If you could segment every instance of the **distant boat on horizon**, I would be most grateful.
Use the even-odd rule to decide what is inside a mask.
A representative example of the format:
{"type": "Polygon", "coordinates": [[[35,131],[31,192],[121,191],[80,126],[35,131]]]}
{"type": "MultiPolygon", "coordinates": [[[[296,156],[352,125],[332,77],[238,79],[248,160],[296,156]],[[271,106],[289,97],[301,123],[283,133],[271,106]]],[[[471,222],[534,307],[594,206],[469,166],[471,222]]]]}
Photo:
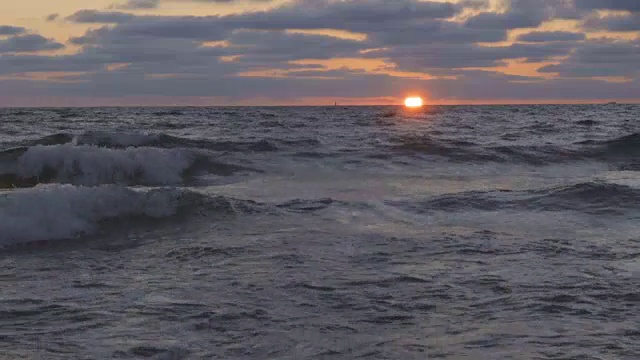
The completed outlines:
{"type": "Polygon", "coordinates": [[[609,105],[617,105],[618,103],[614,101],[606,103],[609,105]]]}

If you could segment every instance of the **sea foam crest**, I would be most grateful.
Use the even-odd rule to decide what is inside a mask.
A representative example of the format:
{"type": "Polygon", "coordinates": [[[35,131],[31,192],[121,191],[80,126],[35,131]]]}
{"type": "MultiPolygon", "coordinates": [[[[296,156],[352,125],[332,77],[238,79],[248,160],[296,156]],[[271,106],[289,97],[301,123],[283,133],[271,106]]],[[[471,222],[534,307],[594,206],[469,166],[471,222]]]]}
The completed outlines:
{"type": "Polygon", "coordinates": [[[45,146],[40,145],[29,148],[18,160],[17,175],[22,178],[51,178],[44,180],[81,185],[120,184],[133,182],[144,185],[161,185],[176,184],[181,182],[183,172],[189,168],[195,159],[193,154],[182,149],[137,148],[113,149],[88,145],[76,146],[71,144],[45,146]]]}
{"type": "Polygon", "coordinates": [[[96,187],[87,187],[68,185],[50,184],[40,185],[34,188],[0,193],[0,248],[38,241],[70,239],[83,234],[90,234],[95,232],[100,222],[105,220],[137,216],[153,218],[163,218],[176,215],[185,192],[177,189],[157,189],[145,191],[138,191],[115,185],[107,185],[96,187]]]}

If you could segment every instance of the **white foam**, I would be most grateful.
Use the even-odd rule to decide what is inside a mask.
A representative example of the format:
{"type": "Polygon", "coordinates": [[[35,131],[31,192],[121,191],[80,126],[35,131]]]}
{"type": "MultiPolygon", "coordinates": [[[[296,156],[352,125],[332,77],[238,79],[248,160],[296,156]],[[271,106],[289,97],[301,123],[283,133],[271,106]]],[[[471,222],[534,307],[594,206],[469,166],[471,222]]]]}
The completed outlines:
{"type": "Polygon", "coordinates": [[[67,239],[95,232],[100,221],[135,216],[144,216],[154,218],[163,218],[175,215],[180,205],[180,199],[184,192],[177,189],[162,189],[139,191],[113,185],[94,187],[52,184],[53,185],[42,185],[29,189],[0,193],[0,248],[19,244],[39,241],[67,239]]]}
{"type": "Polygon", "coordinates": [[[41,145],[29,148],[18,160],[17,175],[23,178],[41,177],[46,170],[53,170],[57,182],[81,185],[117,184],[130,183],[134,179],[137,184],[148,185],[165,185],[181,183],[183,173],[192,163],[195,157],[190,153],[181,149],[140,148],[112,149],[90,145],[76,146],[72,144],[45,146],[41,145]]]}
{"type": "Polygon", "coordinates": [[[596,177],[596,179],[613,184],[625,186],[633,188],[640,188],[640,173],[636,171],[610,171],[596,177]]]}

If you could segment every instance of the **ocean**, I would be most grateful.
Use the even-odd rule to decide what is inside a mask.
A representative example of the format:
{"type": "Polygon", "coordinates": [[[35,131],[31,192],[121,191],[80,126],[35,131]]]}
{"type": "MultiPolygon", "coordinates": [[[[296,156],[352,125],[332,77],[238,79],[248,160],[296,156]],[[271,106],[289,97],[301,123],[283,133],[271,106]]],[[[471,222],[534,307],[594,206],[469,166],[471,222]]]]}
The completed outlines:
{"type": "Polygon", "coordinates": [[[0,109],[0,359],[639,359],[640,351],[640,105],[612,105],[468,106],[429,106],[417,111],[398,107],[301,107],[0,109]]]}

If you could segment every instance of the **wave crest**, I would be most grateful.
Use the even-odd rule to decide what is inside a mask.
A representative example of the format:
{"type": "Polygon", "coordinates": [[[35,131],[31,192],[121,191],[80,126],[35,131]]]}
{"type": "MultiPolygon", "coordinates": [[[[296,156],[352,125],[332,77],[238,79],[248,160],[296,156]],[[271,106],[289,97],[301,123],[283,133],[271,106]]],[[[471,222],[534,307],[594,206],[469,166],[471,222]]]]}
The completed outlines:
{"type": "Polygon", "coordinates": [[[42,241],[74,239],[79,236],[95,234],[102,222],[113,220],[135,218],[162,219],[179,215],[187,211],[192,212],[204,211],[208,214],[236,213],[234,200],[219,196],[212,197],[191,191],[173,188],[167,188],[147,190],[135,190],[114,185],[107,185],[96,187],[89,187],[53,184],[55,185],[42,185],[29,189],[0,193],[0,248],[7,248],[42,241]]]}
{"type": "Polygon", "coordinates": [[[122,184],[155,185],[164,185],[177,184],[182,181],[182,174],[196,161],[196,156],[189,152],[177,149],[139,148],[113,149],[92,146],[75,146],[71,144],[44,146],[40,145],[29,148],[18,157],[13,174],[17,183],[28,183],[54,182],[81,185],[122,184]]]}

